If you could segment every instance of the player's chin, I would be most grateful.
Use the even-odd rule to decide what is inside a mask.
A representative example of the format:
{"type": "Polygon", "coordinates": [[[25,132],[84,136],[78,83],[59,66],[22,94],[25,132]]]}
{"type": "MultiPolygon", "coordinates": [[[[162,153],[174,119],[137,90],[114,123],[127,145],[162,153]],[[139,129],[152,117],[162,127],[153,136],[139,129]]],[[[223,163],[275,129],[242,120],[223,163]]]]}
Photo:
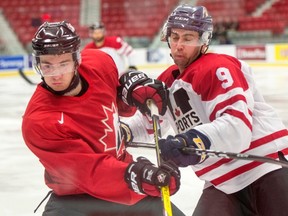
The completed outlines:
{"type": "Polygon", "coordinates": [[[67,87],[60,84],[52,84],[48,86],[55,91],[62,91],[66,89],[67,87]]]}
{"type": "Polygon", "coordinates": [[[187,59],[181,58],[175,58],[174,61],[175,64],[179,66],[177,67],[186,67],[187,65],[187,59]]]}
{"type": "Polygon", "coordinates": [[[174,56],[173,57],[174,62],[178,62],[180,64],[188,60],[187,59],[185,56],[181,55],[176,55],[174,56]]]}

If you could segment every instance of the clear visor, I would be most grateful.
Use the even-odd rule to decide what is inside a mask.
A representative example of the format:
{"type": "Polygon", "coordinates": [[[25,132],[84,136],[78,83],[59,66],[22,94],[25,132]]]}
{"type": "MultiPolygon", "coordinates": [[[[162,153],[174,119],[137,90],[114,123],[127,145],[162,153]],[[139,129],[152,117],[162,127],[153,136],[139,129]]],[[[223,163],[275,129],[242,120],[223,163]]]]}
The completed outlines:
{"type": "Polygon", "coordinates": [[[189,31],[182,33],[181,34],[174,30],[172,30],[172,31],[169,37],[168,36],[168,41],[171,47],[172,46],[178,45],[191,46],[201,46],[204,44],[202,39],[200,38],[198,33],[189,31]]]}
{"type": "Polygon", "coordinates": [[[71,73],[75,71],[75,62],[71,60],[62,62],[56,64],[52,64],[47,62],[44,62],[36,61],[36,58],[33,62],[34,69],[35,69],[37,73],[44,77],[57,76],[62,75],[67,73],[71,73]]]}

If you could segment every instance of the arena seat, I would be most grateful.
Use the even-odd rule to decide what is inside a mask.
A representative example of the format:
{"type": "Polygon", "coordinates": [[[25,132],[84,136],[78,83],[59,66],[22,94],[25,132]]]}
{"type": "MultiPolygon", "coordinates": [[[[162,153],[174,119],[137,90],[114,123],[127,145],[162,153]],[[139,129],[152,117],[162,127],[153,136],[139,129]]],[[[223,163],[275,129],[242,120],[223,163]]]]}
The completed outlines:
{"type": "Polygon", "coordinates": [[[270,31],[274,34],[282,34],[285,28],[288,24],[288,12],[288,0],[280,0],[273,3],[270,8],[266,9],[260,16],[253,16],[253,12],[255,12],[260,6],[266,2],[266,0],[232,0],[234,1],[226,0],[198,0],[196,5],[201,5],[205,6],[213,17],[215,25],[227,22],[238,22],[236,31],[254,31],[265,30],[270,31]]]}
{"type": "Polygon", "coordinates": [[[287,14],[288,8],[288,0],[280,0],[273,3],[270,8],[269,8],[262,13],[261,16],[257,17],[244,17],[239,23],[239,31],[244,31],[251,30],[249,31],[262,30],[268,30],[272,32],[274,34],[282,34],[287,26],[288,26],[288,12],[287,14]]]}
{"type": "MultiPolygon", "coordinates": [[[[108,34],[130,37],[144,37],[150,40],[158,33],[170,12],[174,9],[180,0],[144,0],[101,0],[101,18],[106,26],[108,34]]],[[[65,19],[74,25],[81,37],[88,38],[88,31],[87,26],[81,26],[79,22],[80,6],[81,0],[64,0],[60,1],[50,0],[31,0],[27,1],[19,0],[1,0],[0,6],[11,27],[15,32],[21,42],[26,46],[29,44],[38,26],[43,22],[42,15],[47,15],[45,19],[48,19],[53,22],[65,19]]],[[[268,30],[275,34],[282,34],[288,24],[288,0],[279,0],[273,3],[272,6],[263,12],[260,17],[254,17],[253,14],[266,0],[197,0],[196,5],[205,5],[213,17],[215,25],[227,22],[237,23],[237,31],[257,31],[268,30]]]]}
{"type": "Polygon", "coordinates": [[[70,22],[74,25],[76,29],[80,28],[79,22],[80,6],[80,0],[63,0],[59,1],[49,0],[31,0],[27,1],[19,0],[2,0],[0,3],[0,8],[2,8],[3,13],[12,28],[18,37],[21,43],[26,47],[30,43],[33,36],[39,25],[45,21],[43,18],[48,19],[47,21],[55,22],[65,19],[70,22]]]}
{"type": "MultiPolygon", "coordinates": [[[[158,32],[161,28],[167,16],[174,8],[179,1],[177,0],[144,0],[101,0],[101,20],[105,23],[107,30],[107,34],[131,37],[145,37],[152,39],[158,32]]],[[[77,30],[80,36],[84,39],[88,37],[88,31],[87,26],[81,26],[79,22],[80,6],[81,0],[63,0],[59,1],[51,0],[31,0],[27,1],[19,0],[2,0],[0,3],[4,15],[19,39],[19,40],[25,47],[30,44],[32,37],[39,25],[45,21],[45,20],[53,22],[60,21],[64,19],[72,23],[77,30]]]]}
{"type": "Polygon", "coordinates": [[[168,15],[175,7],[178,3],[178,0],[144,0],[146,1],[138,0],[101,0],[101,16],[102,22],[106,25],[107,34],[131,37],[146,37],[152,39],[158,32],[161,28],[165,20],[168,15]]]}

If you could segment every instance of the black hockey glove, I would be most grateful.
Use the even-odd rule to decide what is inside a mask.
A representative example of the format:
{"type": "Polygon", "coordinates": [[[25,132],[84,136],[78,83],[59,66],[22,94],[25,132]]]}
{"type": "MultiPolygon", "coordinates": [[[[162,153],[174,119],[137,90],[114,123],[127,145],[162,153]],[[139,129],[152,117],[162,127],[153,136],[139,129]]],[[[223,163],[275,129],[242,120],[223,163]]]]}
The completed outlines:
{"type": "Polygon", "coordinates": [[[125,123],[121,121],[120,120],[120,125],[121,133],[124,138],[125,145],[130,144],[133,140],[133,135],[131,130],[129,126],[130,125],[128,125],[125,123]]]}
{"type": "Polygon", "coordinates": [[[184,167],[191,165],[196,165],[194,164],[202,163],[207,157],[206,155],[198,156],[200,155],[195,155],[187,154],[181,150],[185,147],[190,147],[200,149],[209,149],[211,145],[210,141],[207,136],[194,129],[192,129],[184,133],[180,134],[179,134],[174,137],[173,136],[169,136],[165,139],[160,139],[159,142],[159,147],[161,151],[161,156],[165,161],[168,160],[172,160],[177,166],[184,167]]]}
{"type": "Polygon", "coordinates": [[[118,95],[126,104],[131,106],[135,106],[144,114],[150,114],[150,110],[147,105],[147,100],[152,99],[156,104],[158,108],[160,115],[164,115],[167,109],[168,91],[164,83],[158,80],[149,78],[145,73],[137,71],[129,71],[120,77],[120,86],[118,90],[118,95]]]}
{"type": "Polygon", "coordinates": [[[165,162],[158,168],[147,159],[144,157],[138,157],[136,162],[133,162],[127,167],[125,175],[125,180],[127,183],[129,188],[135,192],[139,194],[146,194],[150,196],[154,196],[161,197],[160,186],[169,186],[170,194],[172,195],[176,193],[179,189],[180,185],[180,172],[173,162],[165,162]]]}

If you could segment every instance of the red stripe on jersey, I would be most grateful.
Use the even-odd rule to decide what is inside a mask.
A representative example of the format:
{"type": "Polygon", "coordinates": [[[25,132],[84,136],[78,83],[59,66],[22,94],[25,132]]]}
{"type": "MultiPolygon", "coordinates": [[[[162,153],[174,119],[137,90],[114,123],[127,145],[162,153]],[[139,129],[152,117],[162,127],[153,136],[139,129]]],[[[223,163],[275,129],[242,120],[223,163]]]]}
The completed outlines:
{"type": "Polygon", "coordinates": [[[146,128],[147,133],[149,134],[153,134],[154,133],[154,129],[148,129],[146,128]]]}
{"type": "MultiPolygon", "coordinates": [[[[216,186],[223,183],[224,182],[231,179],[236,176],[248,171],[262,164],[262,162],[259,162],[255,161],[250,163],[233,170],[220,177],[215,179],[211,181],[212,184],[216,186]]],[[[274,159],[278,158],[278,153],[272,153],[265,156],[274,159]]],[[[281,150],[285,155],[288,155],[288,148],[281,150]]]]}
{"type": "Polygon", "coordinates": [[[119,49],[118,50],[119,52],[121,48],[121,53],[119,54],[123,55],[128,56],[130,55],[132,51],[132,47],[125,42],[123,42],[122,45],[123,46],[119,49]]]}
{"type": "Polygon", "coordinates": [[[220,110],[225,108],[226,107],[239,101],[245,101],[243,102],[247,103],[246,98],[242,95],[237,95],[235,96],[234,96],[230,98],[229,99],[217,104],[214,109],[211,113],[210,117],[209,118],[211,122],[216,119],[216,113],[220,110]]]}
{"type": "MultiPolygon", "coordinates": [[[[154,129],[152,129],[146,128],[147,133],[149,134],[153,134],[154,133],[154,129]]],[[[151,125],[153,125],[153,123],[152,119],[146,118],[151,125]]],[[[160,125],[163,121],[164,120],[159,120],[160,125]]]]}
{"type": "Polygon", "coordinates": [[[195,172],[195,174],[199,177],[209,172],[214,169],[216,169],[216,168],[221,166],[222,165],[231,161],[233,159],[222,159],[213,164],[202,169],[195,172]]]}
{"type": "MultiPolygon", "coordinates": [[[[224,182],[233,178],[250,170],[262,164],[262,162],[253,161],[253,162],[246,164],[227,173],[211,181],[212,184],[216,186],[223,183],[224,182]]],[[[275,159],[278,158],[278,153],[273,153],[265,156],[271,158],[275,159]]]]}
{"type": "MultiPolygon", "coordinates": [[[[287,129],[283,129],[283,130],[278,131],[271,134],[267,136],[261,138],[252,142],[251,143],[250,148],[251,149],[255,148],[264,144],[272,141],[276,139],[280,138],[284,136],[288,136],[288,131],[287,129]]],[[[245,151],[248,151],[249,149],[247,150],[245,151]]]]}
{"type": "MultiPolygon", "coordinates": [[[[259,139],[252,142],[251,143],[250,148],[243,151],[240,153],[244,153],[259,146],[263,145],[269,142],[277,139],[288,135],[288,133],[287,129],[283,129],[285,130],[278,131],[274,133],[259,139]]],[[[195,172],[195,174],[199,177],[205,174],[218,167],[222,166],[222,165],[231,161],[233,160],[231,159],[226,159],[224,158],[211,165],[204,168],[200,170],[195,172]]],[[[287,153],[288,155],[288,150],[287,153]]]]}
{"type": "MultiPolygon", "coordinates": [[[[252,126],[251,122],[247,119],[244,113],[236,110],[228,110],[224,113],[227,113],[242,120],[251,131],[252,131],[252,126]]],[[[251,113],[250,111],[249,113],[251,113]]]]}
{"type": "Polygon", "coordinates": [[[282,150],[281,151],[285,156],[288,155],[288,148],[282,150]]]}
{"type": "Polygon", "coordinates": [[[153,134],[154,132],[154,130],[152,129],[146,129],[146,130],[148,134],[153,134]]]}
{"type": "Polygon", "coordinates": [[[128,45],[125,50],[126,56],[129,56],[131,54],[132,50],[133,50],[131,46],[128,45]]]}

